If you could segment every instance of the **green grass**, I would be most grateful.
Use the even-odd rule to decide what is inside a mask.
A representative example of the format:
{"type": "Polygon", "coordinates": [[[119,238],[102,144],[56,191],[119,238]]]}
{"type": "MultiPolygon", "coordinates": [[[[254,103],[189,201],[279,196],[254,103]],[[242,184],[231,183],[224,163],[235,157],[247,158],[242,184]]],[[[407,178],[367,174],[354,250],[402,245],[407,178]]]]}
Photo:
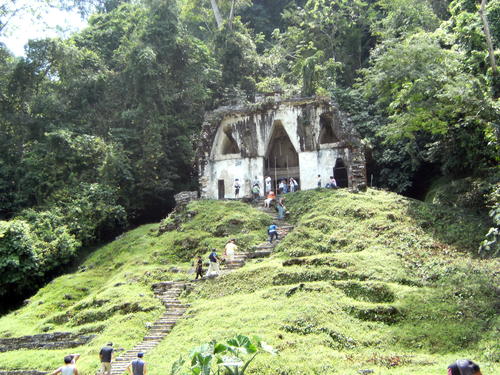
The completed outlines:
{"type": "MultiPolygon", "coordinates": [[[[372,369],[377,374],[443,374],[448,364],[459,358],[475,358],[482,366],[484,374],[499,373],[498,317],[496,313],[499,260],[476,258],[476,249],[485,228],[482,220],[466,211],[429,205],[390,193],[377,191],[355,194],[342,190],[331,191],[321,190],[288,194],[287,205],[296,228],[277,248],[273,257],[248,262],[245,267],[218,279],[204,282],[182,298],[192,306],[172,332],[146,357],[152,375],[168,374],[172,364],[180,355],[187,356],[191,348],[214,339],[224,340],[237,334],[256,335],[279,350],[279,356],[261,354],[253,364],[250,373],[264,375],[319,374],[357,374],[359,369],[372,369]]],[[[109,340],[126,349],[138,342],[146,331],[145,323],[152,321],[164,311],[149,288],[154,281],[189,278],[190,260],[195,254],[207,254],[210,247],[222,248],[227,239],[235,237],[243,249],[248,249],[265,239],[265,228],[270,218],[242,203],[204,201],[190,204],[187,209],[168,219],[178,229],[156,237],[156,225],[142,226],[94,252],[84,263],[85,271],[59,277],[38,292],[28,305],[0,319],[0,337],[64,330],[98,334],[88,345],[72,350],[83,354],[79,370],[84,374],[95,373],[98,349],[109,340]],[[182,272],[174,273],[167,271],[174,266],[182,272]]],[[[0,353],[0,368],[34,368],[48,370],[56,367],[68,351],[24,351],[0,353]]]]}

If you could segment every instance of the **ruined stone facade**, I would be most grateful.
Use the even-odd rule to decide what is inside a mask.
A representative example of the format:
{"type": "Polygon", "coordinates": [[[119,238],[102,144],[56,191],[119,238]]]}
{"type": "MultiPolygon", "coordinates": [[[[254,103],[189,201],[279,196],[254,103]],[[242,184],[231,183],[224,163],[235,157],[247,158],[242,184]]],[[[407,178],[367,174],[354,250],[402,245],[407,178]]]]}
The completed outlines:
{"type": "Polygon", "coordinates": [[[264,185],[264,177],[268,175],[273,179],[273,190],[280,179],[296,178],[301,190],[317,188],[319,174],[324,187],[331,175],[335,176],[339,187],[354,187],[366,184],[366,177],[364,153],[360,142],[354,131],[343,120],[339,110],[326,99],[308,98],[277,100],[236,107],[222,107],[207,115],[203,125],[197,155],[200,181],[201,197],[215,199],[234,198],[234,183],[237,178],[241,186],[240,197],[251,194],[252,184],[256,177],[262,189],[264,185]]]}

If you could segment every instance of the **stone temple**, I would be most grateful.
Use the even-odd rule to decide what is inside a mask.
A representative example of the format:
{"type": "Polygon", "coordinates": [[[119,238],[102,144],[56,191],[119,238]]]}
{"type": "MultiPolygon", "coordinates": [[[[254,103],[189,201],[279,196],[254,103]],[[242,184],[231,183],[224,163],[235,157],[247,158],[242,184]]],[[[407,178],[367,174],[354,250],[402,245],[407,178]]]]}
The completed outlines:
{"type": "Polygon", "coordinates": [[[326,99],[316,98],[282,99],[278,98],[248,105],[222,107],[206,115],[201,134],[197,154],[201,194],[201,198],[222,199],[235,197],[234,186],[236,178],[241,186],[240,197],[250,195],[253,181],[257,178],[263,188],[265,176],[271,176],[274,190],[279,180],[293,177],[298,183],[301,190],[317,188],[319,174],[324,187],[330,176],[334,176],[339,187],[356,188],[361,185],[366,186],[366,174],[364,152],[360,141],[355,132],[342,117],[338,109],[326,99]]]}

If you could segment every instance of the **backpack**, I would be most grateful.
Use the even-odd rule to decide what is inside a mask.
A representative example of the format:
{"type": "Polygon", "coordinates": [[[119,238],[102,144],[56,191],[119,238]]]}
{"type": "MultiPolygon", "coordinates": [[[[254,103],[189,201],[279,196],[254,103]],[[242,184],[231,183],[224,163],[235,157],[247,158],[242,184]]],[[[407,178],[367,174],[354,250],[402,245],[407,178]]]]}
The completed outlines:
{"type": "Polygon", "coordinates": [[[217,262],[216,254],[217,253],[213,252],[209,255],[209,260],[212,262],[217,262]]]}

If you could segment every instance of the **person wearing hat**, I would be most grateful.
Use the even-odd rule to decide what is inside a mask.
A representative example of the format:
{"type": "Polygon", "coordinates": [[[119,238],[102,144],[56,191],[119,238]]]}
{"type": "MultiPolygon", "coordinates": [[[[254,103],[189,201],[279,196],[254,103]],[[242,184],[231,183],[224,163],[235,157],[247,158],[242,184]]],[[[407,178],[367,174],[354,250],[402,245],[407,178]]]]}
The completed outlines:
{"type": "Polygon", "coordinates": [[[113,343],[109,342],[106,346],[101,349],[99,353],[99,357],[101,362],[101,367],[100,374],[111,375],[111,362],[113,358],[114,349],[113,347],[113,343]]]}
{"type": "Polygon", "coordinates": [[[461,359],[463,360],[458,360],[454,363],[448,366],[448,375],[482,375],[479,366],[474,362],[467,359],[461,359]]]}
{"type": "Polygon", "coordinates": [[[147,367],[145,362],[143,358],[144,353],[140,352],[137,355],[137,359],[136,359],[131,362],[130,363],[127,368],[127,372],[131,375],[147,375],[147,367]]]}

